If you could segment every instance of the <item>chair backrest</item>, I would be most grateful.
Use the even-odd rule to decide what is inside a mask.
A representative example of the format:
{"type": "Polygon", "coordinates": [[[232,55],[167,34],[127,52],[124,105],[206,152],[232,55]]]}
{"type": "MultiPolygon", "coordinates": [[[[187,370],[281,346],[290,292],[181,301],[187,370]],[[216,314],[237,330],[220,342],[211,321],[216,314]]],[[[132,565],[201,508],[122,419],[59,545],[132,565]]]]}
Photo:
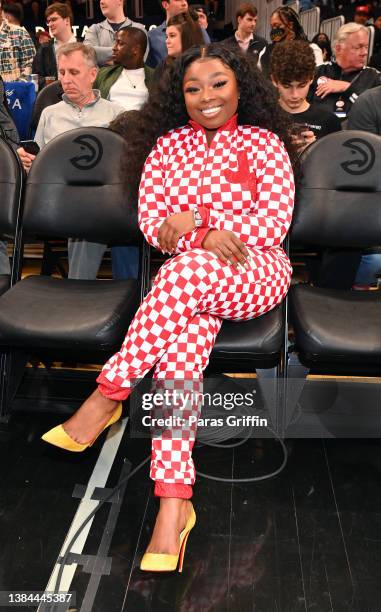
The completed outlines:
{"type": "Polygon", "coordinates": [[[297,243],[337,247],[355,247],[359,248],[372,247],[381,245],[381,137],[361,131],[349,130],[328,135],[307,148],[301,157],[302,169],[301,183],[298,190],[290,238],[292,246],[297,243]]]}
{"type": "Polygon", "coordinates": [[[304,11],[300,15],[300,21],[304,31],[308,39],[311,40],[313,39],[315,35],[319,33],[320,21],[320,7],[314,7],[314,8],[304,11]]]}
{"type": "Polygon", "coordinates": [[[128,200],[126,188],[121,171],[121,161],[124,150],[124,139],[119,135],[105,128],[94,127],[71,130],[51,140],[40,152],[34,162],[28,177],[25,191],[23,225],[25,234],[52,235],[62,237],[81,238],[103,243],[118,242],[126,244],[138,244],[143,240],[137,222],[137,204],[128,200]]]}
{"type": "Polygon", "coordinates": [[[21,140],[29,139],[31,126],[32,114],[36,96],[35,88],[33,82],[5,82],[5,91],[9,110],[15,123],[21,140]]]}
{"type": "Polygon", "coordinates": [[[320,31],[326,34],[329,38],[332,44],[336,33],[341,26],[345,24],[345,17],[342,15],[341,15],[322,21],[320,25],[320,31]]]}
{"type": "Polygon", "coordinates": [[[42,111],[47,107],[53,104],[60,102],[62,98],[63,91],[60,80],[45,86],[39,93],[35,102],[32,119],[31,126],[33,130],[36,130],[42,111]]]}
{"type": "Polygon", "coordinates": [[[16,225],[19,212],[23,174],[22,169],[15,153],[11,147],[4,139],[0,138],[0,234],[14,237],[16,229],[16,225]]]}

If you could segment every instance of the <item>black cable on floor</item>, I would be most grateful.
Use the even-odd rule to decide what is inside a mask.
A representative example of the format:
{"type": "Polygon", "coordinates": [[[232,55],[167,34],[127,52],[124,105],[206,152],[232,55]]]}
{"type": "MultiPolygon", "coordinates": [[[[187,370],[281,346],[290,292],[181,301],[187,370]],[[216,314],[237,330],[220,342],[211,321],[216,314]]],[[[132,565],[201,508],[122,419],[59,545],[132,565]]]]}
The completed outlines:
{"type": "MultiPolygon", "coordinates": [[[[118,490],[150,460],[151,455],[149,455],[124,478],[118,484],[104,499],[100,501],[97,507],[90,513],[79,527],[71,539],[60,562],[60,566],[53,593],[59,592],[63,572],[72,547],[74,543],[83,529],[96,513],[107,501],[113,497],[118,490]]],[[[226,478],[218,477],[196,471],[198,476],[214,481],[228,483],[244,483],[264,481],[279,475],[286,465],[288,457],[288,451],[283,441],[267,426],[266,428],[272,432],[276,440],[280,443],[283,453],[283,458],[281,466],[276,470],[268,474],[256,477],[246,478],[226,478]]],[[[221,427],[217,435],[213,436],[206,434],[199,436],[199,443],[205,446],[221,448],[234,448],[240,446],[253,436],[254,426],[250,425],[249,434],[238,442],[231,444],[223,444],[224,441],[232,438],[231,427],[221,427]]],[[[243,432],[244,428],[242,427],[235,431],[234,436],[237,437],[243,432]]],[[[54,612],[55,605],[50,609],[54,612]]]]}

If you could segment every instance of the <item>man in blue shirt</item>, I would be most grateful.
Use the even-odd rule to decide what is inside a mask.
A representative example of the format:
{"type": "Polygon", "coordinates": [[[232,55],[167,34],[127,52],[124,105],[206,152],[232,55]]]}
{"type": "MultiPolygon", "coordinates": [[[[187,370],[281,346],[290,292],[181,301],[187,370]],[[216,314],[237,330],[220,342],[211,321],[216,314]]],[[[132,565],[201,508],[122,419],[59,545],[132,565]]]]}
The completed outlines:
{"type": "MultiPolygon", "coordinates": [[[[151,29],[148,34],[149,46],[149,54],[145,63],[150,67],[154,68],[159,64],[167,57],[166,36],[165,32],[167,23],[170,18],[174,16],[188,11],[188,4],[187,0],[159,0],[162,7],[166,14],[166,20],[156,28],[151,29]]],[[[210,43],[210,39],[205,29],[202,30],[206,45],[210,43]]]]}

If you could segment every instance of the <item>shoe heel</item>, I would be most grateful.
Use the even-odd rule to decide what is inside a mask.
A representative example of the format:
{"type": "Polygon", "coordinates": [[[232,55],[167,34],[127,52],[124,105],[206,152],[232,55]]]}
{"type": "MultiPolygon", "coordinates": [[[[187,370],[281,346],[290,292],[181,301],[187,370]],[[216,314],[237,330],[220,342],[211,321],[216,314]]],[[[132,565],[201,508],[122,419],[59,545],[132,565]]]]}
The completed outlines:
{"type": "Polygon", "coordinates": [[[190,530],[186,535],[183,541],[181,548],[179,557],[179,561],[178,572],[181,573],[182,573],[184,557],[185,555],[185,551],[187,542],[190,532],[190,530]]]}

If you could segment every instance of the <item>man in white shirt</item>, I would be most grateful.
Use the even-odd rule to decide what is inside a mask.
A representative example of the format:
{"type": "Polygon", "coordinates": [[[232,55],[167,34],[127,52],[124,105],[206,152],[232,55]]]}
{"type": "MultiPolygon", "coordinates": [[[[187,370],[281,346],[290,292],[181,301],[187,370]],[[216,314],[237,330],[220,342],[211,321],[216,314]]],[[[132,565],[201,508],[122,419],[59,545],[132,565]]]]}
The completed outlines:
{"type": "Polygon", "coordinates": [[[92,46],[96,53],[99,66],[107,65],[112,63],[112,51],[115,40],[115,35],[118,30],[123,27],[136,27],[142,29],[147,37],[147,34],[144,25],[133,21],[124,15],[124,0],[100,0],[100,6],[101,10],[106,19],[100,23],[94,24],[88,29],[85,35],[84,43],[92,46]]]}
{"type": "MultiPolygon", "coordinates": [[[[82,43],[71,43],[60,46],[57,52],[57,57],[59,77],[64,93],[62,101],[45,108],[42,112],[35,136],[35,140],[41,148],[47,144],[53,138],[67,131],[80,127],[108,127],[109,123],[124,111],[123,107],[116,103],[101,98],[99,90],[93,89],[93,85],[98,71],[95,52],[91,47],[82,43]]],[[[76,239],[70,239],[68,247],[69,259],[69,278],[84,279],[96,279],[97,272],[107,245],[76,239]]],[[[29,171],[35,156],[26,152],[23,148],[19,148],[18,153],[25,169],[29,171]]]]}
{"type": "MultiPolygon", "coordinates": [[[[133,27],[122,28],[116,33],[112,56],[114,62],[113,66],[100,68],[94,86],[100,90],[102,97],[122,105],[126,111],[139,110],[148,97],[148,93],[154,70],[145,65],[143,60],[147,45],[147,37],[140,29],[133,27]]],[[[137,247],[127,246],[114,246],[112,250],[112,269],[114,278],[137,278],[139,266],[139,253],[137,247]]]]}
{"type": "Polygon", "coordinates": [[[119,30],[116,34],[112,57],[114,62],[113,66],[101,68],[98,73],[94,86],[99,89],[103,98],[119,103],[127,110],[139,110],[148,97],[148,90],[154,71],[145,65],[143,60],[147,45],[147,38],[141,30],[133,27],[127,27],[119,30]]]}

